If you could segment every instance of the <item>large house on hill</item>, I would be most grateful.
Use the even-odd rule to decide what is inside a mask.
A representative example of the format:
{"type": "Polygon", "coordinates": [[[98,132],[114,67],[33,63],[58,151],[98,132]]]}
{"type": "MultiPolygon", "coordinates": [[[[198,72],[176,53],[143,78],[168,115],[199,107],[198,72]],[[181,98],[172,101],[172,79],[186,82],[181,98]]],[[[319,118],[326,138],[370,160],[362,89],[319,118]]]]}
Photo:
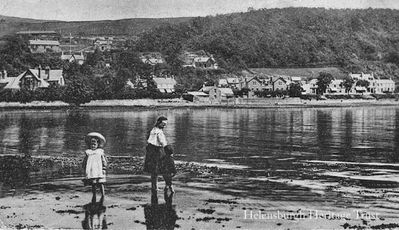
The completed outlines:
{"type": "Polygon", "coordinates": [[[49,40],[29,40],[29,47],[31,52],[34,53],[57,52],[56,53],[62,52],[61,51],[60,45],[59,41],[49,40]]]}
{"type": "Polygon", "coordinates": [[[16,33],[16,35],[22,38],[27,40],[30,39],[34,39],[53,40],[59,40],[61,37],[61,35],[55,31],[20,31],[16,33]]]}
{"type": "Polygon", "coordinates": [[[180,58],[183,63],[183,67],[201,68],[204,69],[218,69],[218,65],[215,60],[213,56],[207,53],[203,50],[199,50],[201,51],[187,51],[183,52],[180,56],[180,58]]]}
{"type": "Polygon", "coordinates": [[[52,85],[58,85],[62,86],[66,84],[65,83],[62,73],[63,74],[62,70],[52,70],[48,68],[46,69],[29,69],[25,71],[16,77],[7,77],[7,83],[4,87],[4,89],[9,89],[18,90],[23,88],[30,90],[35,90],[39,88],[46,88],[52,85]]]}

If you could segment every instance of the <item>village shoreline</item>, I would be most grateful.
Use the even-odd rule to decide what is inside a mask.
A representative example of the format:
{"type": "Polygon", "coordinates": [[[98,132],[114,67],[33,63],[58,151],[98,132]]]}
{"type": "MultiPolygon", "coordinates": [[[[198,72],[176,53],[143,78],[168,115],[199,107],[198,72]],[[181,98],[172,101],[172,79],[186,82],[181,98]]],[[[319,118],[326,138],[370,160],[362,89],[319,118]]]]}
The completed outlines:
{"type": "Polygon", "coordinates": [[[319,108],[328,107],[351,107],[374,106],[399,106],[399,101],[395,99],[365,100],[366,99],[338,99],[316,100],[307,100],[296,98],[277,99],[271,98],[272,99],[240,100],[218,103],[192,102],[180,99],[155,99],[113,100],[97,100],[78,106],[74,106],[61,101],[50,102],[40,101],[34,101],[29,103],[9,102],[0,102],[0,110],[19,110],[31,109],[36,110],[59,109],[71,109],[75,108],[86,109],[126,108],[156,109],[161,108],[165,108],[169,109],[176,108],[235,108],[239,109],[244,108],[250,109],[263,108],[311,108],[315,107],[319,108]]]}

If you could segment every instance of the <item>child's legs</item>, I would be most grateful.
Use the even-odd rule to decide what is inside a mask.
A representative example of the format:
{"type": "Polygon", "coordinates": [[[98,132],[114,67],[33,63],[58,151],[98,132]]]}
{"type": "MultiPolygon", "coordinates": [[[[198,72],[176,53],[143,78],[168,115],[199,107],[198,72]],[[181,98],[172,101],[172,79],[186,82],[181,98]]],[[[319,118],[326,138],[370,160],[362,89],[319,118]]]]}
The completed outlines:
{"type": "Polygon", "coordinates": [[[164,174],[163,177],[165,182],[165,186],[167,187],[171,187],[172,185],[172,176],[167,174],[164,174]]]}
{"type": "Polygon", "coordinates": [[[95,202],[96,200],[96,184],[94,183],[92,183],[92,194],[93,194],[92,198],[92,202],[95,202]]]}
{"type": "Polygon", "coordinates": [[[105,194],[105,187],[103,183],[100,183],[99,185],[100,187],[101,194],[104,198],[105,194]]]}

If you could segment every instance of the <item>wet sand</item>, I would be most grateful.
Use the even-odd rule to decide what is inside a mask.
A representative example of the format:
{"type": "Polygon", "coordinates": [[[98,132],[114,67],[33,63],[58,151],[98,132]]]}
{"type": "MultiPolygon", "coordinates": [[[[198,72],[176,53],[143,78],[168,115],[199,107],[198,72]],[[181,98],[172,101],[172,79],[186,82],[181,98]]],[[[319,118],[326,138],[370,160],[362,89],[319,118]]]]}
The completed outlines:
{"type": "MultiPolygon", "coordinates": [[[[173,201],[173,205],[169,210],[165,205],[159,193],[159,205],[150,205],[148,176],[110,175],[106,189],[108,194],[103,206],[98,203],[94,205],[90,204],[91,197],[90,188],[82,186],[81,181],[74,178],[67,178],[53,181],[49,183],[36,184],[33,189],[17,195],[1,199],[1,228],[48,228],[53,229],[66,228],[81,229],[92,217],[95,223],[99,221],[111,229],[146,229],[148,225],[172,229],[327,229],[362,228],[385,229],[384,226],[399,227],[395,216],[388,213],[380,213],[376,214],[355,208],[338,208],[322,202],[309,202],[277,201],[229,195],[210,190],[207,183],[200,184],[186,183],[179,181],[175,184],[176,192],[173,201]],[[147,214],[152,211],[152,215],[147,214]],[[39,188],[48,188],[43,190],[39,188]]],[[[163,183],[159,183],[161,188],[163,183]]]]}
{"type": "MultiPolygon", "coordinates": [[[[162,189],[165,183],[160,179],[159,186],[159,205],[150,205],[150,177],[142,174],[137,165],[143,159],[126,160],[126,158],[115,158],[110,161],[111,173],[107,176],[106,191],[107,195],[104,204],[91,204],[91,187],[84,187],[80,177],[76,176],[49,179],[31,183],[23,188],[7,190],[2,182],[1,189],[7,191],[0,200],[0,229],[30,228],[63,229],[69,228],[80,229],[93,224],[106,226],[110,229],[151,229],[155,228],[166,229],[394,229],[398,227],[399,192],[394,178],[382,180],[376,176],[372,187],[360,183],[352,184],[347,179],[355,176],[354,180],[366,182],[373,178],[356,178],[356,174],[351,175],[351,165],[344,162],[298,162],[303,167],[313,171],[313,177],[322,176],[323,180],[313,178],[297,180],[274,175],[263,177],[249,177],[243,168],[231,169],[220,168],[216,165],[210,166],[178,162],[179,173],[175,178],[175,193],[172,207],[165,205],[162,189]],[[318,165],[318,169],[325,167],[332,171],[328,175],[311,169],[318,165]],[[378,187],[378,183],[384,183],[378,187]]],[[[33,165],[40,167],[51,162],[61,162],[66,169],[78,165],[79,161],[67,158],[36,158],[33,165]]],[[[382,166],[366,164],[367,168],[382,166]]],[[[397,165],[387,165],[394,169],[397,165]]],[[[356,165],[352,167],[363,167],[356,165]]]]}

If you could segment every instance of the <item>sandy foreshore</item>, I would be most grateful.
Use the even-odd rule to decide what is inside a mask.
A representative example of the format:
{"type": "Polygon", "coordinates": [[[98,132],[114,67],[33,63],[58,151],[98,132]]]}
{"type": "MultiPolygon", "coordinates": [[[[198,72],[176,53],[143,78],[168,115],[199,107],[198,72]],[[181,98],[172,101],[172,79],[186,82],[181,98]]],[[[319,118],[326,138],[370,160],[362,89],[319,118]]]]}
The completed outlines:
{"type": "MultiPolygon", "coordinates": [[[[393,189],[369,189],[353,185],[345,187],[347,183],[330,182],[326,184],[312,184],[307,182],[280,178],[272,175],[264,178],[251,178],[246,175],[245,169],[226,169],[213,165],[192,164],[185,162],[178,162],[178,174],[174,179],[175,193],[172,207],[165,205],[163,198],[163,180],[159,181],[158,205],[150,205],[150,177],[142,173],[138,165],[142,159],[118,157],[110,160],[110,173],[107,177],[106,190],[107,195],[104,204],[97,203],[91,204],[91,194],[90,187],[84,187],[80,176],[50,177],[41,181],[34,181],[22,188],[13,189],[2,183],[2,198],[0,198],[0,229],[78,229],[87,228],[90,223],[106,226],[110,229],[395,229],[399,228],[397,208],[398,193],[393,189]],[[299,186],[312,187],[300,196],[294,196],[294,190],[299,186]],[[319,194],[337,192],[333,199],[319,194]],[[375,199],[376,205],[370,208],[370,199],[375,199]],[[293,189],[284,190],[285,185],[293,189]]],[[[30,166],[22,160],[23,167],[41,167],[47,164],[62,164],[64,171],[73,171],[72,167],[79,167],[79,159],[40,157],[34,159],[30,166]]],[[[343,168],[340,162],[332,162],[339,168],[343,168]]],[[[320,164],[324,162],[309,162],[305,164],[320,164]]],[[[11,159],[9,155],[7,163],[11,159]]]]}
{"type": "MultiPolygon", "coordinates": [[[[269,108],[301,108],[324,107],[349,107],[372,106],[395,106],[399,105],[399,101],[392,99],[371,100],[357,99],[335,100],[331,99],[325,100],[304,100],[297,98],[288,98],[284,99],[266,98],[267,99],[245,100],[240,100],[236,102],[212,103],[196,103],[187,101],[180,99],[155,99],[113,100],[95,100],[79,106],[83,108],[104,108],[108,107],[135,108],[183,108],[187,107],[198,108],[269,108]]],[[[68,104],[60,101],[50,102],[38,101],[34,101],[29,103],[7,102],[0,102],[0,109],[48,109],[67,108],[72,107],[68,104]]]]}

